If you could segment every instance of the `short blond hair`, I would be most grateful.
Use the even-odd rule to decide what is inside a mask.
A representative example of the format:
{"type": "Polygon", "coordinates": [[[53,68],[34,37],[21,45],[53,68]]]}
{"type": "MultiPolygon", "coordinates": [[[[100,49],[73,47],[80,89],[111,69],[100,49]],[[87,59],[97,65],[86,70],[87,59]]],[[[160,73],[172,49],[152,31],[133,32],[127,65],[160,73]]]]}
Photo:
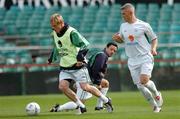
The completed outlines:
{"type": "Polygon", "coordinates": [[[129,8],[133,10],[134,11],[135,11],[135,7],[130,3],[127,3],[123,5],[120,9],[123,10],[129,8]]]}
{"type": "Polygon", "coordinates": [[[56,13],[52,14],[54,15],[51,15],[50,21],[53,22],[55,22],[53,23],[57,25],[63,22],[64,21],[62,16],[60,14],[56,13]]]}

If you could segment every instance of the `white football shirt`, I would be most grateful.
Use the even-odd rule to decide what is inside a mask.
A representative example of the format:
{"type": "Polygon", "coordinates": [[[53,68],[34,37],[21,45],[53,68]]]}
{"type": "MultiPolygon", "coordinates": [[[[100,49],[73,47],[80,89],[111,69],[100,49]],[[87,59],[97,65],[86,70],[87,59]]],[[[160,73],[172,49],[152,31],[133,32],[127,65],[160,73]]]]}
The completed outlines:
{"type": "Polygon", "coordinates": [[[151,42],[152,40],[157,38],[156,34],[153,31],[150,25],[149,24],[138,19],[137,20],[135,23],[130,24],[126,22],[121,24],[119,34],[120,32],[120,35],[125,44],[125,50],[127,57],[128,55],[129,60],[132,60],[134,62],[139,62],[136,60],[147,54],[150,54],[151,46],[151,42]]]}

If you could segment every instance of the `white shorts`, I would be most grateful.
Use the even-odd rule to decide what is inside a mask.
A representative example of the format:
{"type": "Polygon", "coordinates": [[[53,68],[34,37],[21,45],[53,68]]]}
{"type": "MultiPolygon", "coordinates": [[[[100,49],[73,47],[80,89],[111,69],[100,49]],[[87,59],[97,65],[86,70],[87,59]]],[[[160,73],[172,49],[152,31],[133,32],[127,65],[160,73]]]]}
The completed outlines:
{"type": "Polygon", "coordinates": [[[82,82],[86,83],[84,82],[90,83],[91,82],[90,77],[88,71],[89,70],[85,67],[83,67],[83,68],[75,70],[61,70],[59,74],[59,81],[66,79],[71,79],[75,81],[76,82],[82,82]]]}
{"type": "Polygon", "coordinates": [[[153,64],[152,60],[147,61],[149,62],[144,62],[144,63],[132,66],[130,66],[128,65],[131,75],[131,76],[133,80],[134,84],[136,84],[140,83],[140,76],[141,74],[145,74],[149,76],[150,78],[151,76],[151,74],[153,69],[154,63],[153,64]]]}
{"type": "Polygon", "coordinates": [[[82,89],[79,83],[77,82],[76,84],[77,90],[76,94],[80,100],[86,100],[92,97],[92,94],[82,90],[82,89]]]}

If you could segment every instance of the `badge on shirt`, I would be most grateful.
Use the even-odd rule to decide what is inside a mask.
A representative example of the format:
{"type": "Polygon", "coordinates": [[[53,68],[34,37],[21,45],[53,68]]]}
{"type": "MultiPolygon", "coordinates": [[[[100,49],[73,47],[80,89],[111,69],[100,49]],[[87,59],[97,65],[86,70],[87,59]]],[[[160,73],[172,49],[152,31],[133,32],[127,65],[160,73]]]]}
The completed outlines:
{"type": "Polygon", "coordinates": [[[128,38],[132,43],[134,40],[134,36],[130,34],[128,37],[128,38]]]}

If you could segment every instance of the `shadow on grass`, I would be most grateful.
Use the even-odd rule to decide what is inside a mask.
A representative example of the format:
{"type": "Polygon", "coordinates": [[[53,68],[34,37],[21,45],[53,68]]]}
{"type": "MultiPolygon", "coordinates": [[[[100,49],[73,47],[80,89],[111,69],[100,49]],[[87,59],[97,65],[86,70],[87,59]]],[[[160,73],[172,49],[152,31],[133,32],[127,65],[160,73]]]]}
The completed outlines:
{"type": "Polygon", "coordinates": [[[50,117],[54,118],[52,117],[57,117],[61,115],[63,115],[63,117],[69,116],[73,116],[75,114],[66,114],[62,113],[64,114],[60,113],[56,113],[48,114],[50,113],[46,114],[45,113],[43,114],[35,115],[31,116],[25,115],[0,115],[0,119],[22,119],[26,118],[24,119],[31,118],[42,118],[42,119],[47,117],[52,118],[50,117]]]}

